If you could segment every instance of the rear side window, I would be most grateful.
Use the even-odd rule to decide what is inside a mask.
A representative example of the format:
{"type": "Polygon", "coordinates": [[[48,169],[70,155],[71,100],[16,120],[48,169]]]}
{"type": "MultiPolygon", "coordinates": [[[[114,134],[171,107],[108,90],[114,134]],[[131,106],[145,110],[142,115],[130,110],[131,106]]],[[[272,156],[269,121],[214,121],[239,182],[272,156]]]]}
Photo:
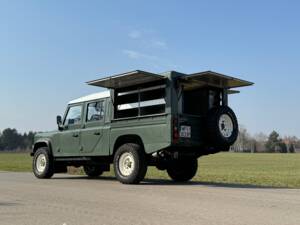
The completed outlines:
{"type": "Polygon", "coordinates": [[[87,116],[86,120],[87,122],[91,122],[103,120],[104,116],[104,106],[103,101],[99,101],[97,102],[89,103],[87,107],[87,116]]]}
{"type": "Polygon", "coordinates": [[[166,103],[165,96],[166,84],[157,84],[155,85],[149,85],[148,87],[140,88],[134,88],[118,92],[116,97],[115,118],[126,118],[158,114],[165,113],[166,103]]]}
{"type": "Polygon", "coordinates": [[[73,106],[69,108],[64,124],[65,125],[76,125],[81,123],[82,107],[83,106],[73,106]]]}

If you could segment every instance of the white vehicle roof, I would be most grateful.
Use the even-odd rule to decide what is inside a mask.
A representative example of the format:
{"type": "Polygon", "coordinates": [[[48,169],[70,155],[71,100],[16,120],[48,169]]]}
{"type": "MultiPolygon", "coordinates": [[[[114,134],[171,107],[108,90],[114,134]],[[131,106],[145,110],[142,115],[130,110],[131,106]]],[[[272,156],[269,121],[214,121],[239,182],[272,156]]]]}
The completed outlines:
{"type": "Polygon", "coordinates": [[[104,98],[110,97],[110,91],[105,91],[97,93],[96,93],[81,97],[73,100],[68,103],[69,104],[74,104],[84,102],[91,101],[104,98]]]}

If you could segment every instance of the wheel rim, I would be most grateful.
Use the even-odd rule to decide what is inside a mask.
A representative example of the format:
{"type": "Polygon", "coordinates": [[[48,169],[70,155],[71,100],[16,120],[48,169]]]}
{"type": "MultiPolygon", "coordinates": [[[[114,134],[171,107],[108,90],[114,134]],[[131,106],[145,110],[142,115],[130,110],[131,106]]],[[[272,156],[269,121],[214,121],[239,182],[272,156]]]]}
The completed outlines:
{"type": "Polygon", "coordinates": [[[41,154],[37,157],[36,162],[36,168],[39,173],[43,173],[45,171],[47,160],[45,155],[43,154],[41,154]]]}
{"type": "Polygon", "coordinates": [[[118,164],[119,168],[119,170],[122,176],[130,176],[134,170],[135,166],[135,163],[133,155],[131,153],[125,152],[127,153],[124,153],[120,156],[118,164]]]}
{"type": "Polygon", "coordinates": [[[219,129],[223,137],[228,138],[232,136],[233,132],[233,122],[230,116],[226,114],[224,114],[220,117],[219,122],[219,129]]]}

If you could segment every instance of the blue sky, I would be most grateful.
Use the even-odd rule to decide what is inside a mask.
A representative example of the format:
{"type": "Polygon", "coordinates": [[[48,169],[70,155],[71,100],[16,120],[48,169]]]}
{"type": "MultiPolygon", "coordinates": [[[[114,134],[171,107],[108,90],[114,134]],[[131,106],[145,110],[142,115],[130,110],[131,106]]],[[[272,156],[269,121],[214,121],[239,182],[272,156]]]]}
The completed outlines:
{"type": "Polygon", "coordinates": [[[300,88],[300,5],[299,1],[143,1],[20,1],[1,0],[0,5],[0,101],[2,106],[0,112],[0,130],[9,127],[14,127],[21,131],[36,130],[42,131],[56,129],[55,118],[57,114],[63,114],[68,101],[79,96],[95,92],[100,89],[88,86],[83,82],[108,75],[138,69],[159,72],[173,70],[188,73],[211,70],[239,77],[256,83],[254,87],[244,88],[241,94],[230,97],[230,104],[237,114],[240,122],[253,134],[260,132],[270,133],[274,128],[283,135],[296,135],[300,137],[300,88]]]}

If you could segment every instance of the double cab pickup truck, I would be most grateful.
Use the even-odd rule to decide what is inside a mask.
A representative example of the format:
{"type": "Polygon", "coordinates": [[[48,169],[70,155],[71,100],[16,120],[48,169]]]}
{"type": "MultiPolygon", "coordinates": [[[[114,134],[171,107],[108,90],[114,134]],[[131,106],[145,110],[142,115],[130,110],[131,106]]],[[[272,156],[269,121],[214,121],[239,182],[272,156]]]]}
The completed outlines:
{"type": "Polygon", "coordinates": [[[106,91],[79,98],[69,102],[64,117],[57,116],[58,131],[39,133],[35,136],[33,148],[31,154],[33,158],[33,171],[36,177],[41,179],[50,178],[56,173],[66,172],[68,166],[82,167],[88,177],[99,177],[103,172],[109,171],[112,163],[117,180],[125,184],[137,184],[144,179],[148,166],[154,166],[160,170],[166,170],[171,179],[176,182],[187,182],[195,176],[198,168],[198,158],[205,155],[217,153],[221,151],[229,151],[230,147],[236,140],[238,136],[238,123],[236,115],[228,105],[228,96],[239,92],[235,88],[253,85],[253,83],[211,71],[201,72],[193,74],[185,74],[174,71],[158,74],[138,70],[87,82],[87,84],[107,89],[106,91]]]}

